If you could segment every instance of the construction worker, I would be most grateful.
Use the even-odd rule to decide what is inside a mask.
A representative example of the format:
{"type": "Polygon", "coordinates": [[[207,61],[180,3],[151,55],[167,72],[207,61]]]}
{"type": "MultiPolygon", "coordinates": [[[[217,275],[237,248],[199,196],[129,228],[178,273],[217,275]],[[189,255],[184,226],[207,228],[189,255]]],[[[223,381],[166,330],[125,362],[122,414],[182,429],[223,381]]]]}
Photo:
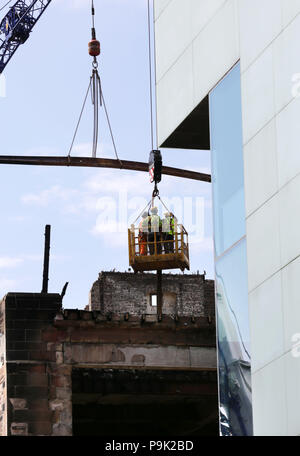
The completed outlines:
{"type": "Polygon", "coordinates": [[[162,233],[164,244],[164,250],[166,254],[170,253],[174,253],[174,245],[175,223],[175,219],[174,214],[173,214],[169,212],[165,212],[165,217],[162,222],[162,229],[163,233],[162,233]]]}
{"type": "Polygon", "coordinates": [[[157,207],[153,207],[151,210],[151,214],[152,214],[150,217],[151,229],[148,235],[149,248],[150,252],[151,255],[155,254],[155,244],[156,246],[156,253],[161,255],[162,251],[161,239],[162,223],[161,219],[159,216],[157,207]],[[155,238],[156,240],[156,245],[155,242],[155,238]]]}
{"type": "Polygon", "coordinates": [[[147,255],[147,243],[149,228],[149,216],[147,212],[143,212],[142,219],[139,225],[139,234],[138,238],[139,246],[139,251],[140,255],[147,255]]]}

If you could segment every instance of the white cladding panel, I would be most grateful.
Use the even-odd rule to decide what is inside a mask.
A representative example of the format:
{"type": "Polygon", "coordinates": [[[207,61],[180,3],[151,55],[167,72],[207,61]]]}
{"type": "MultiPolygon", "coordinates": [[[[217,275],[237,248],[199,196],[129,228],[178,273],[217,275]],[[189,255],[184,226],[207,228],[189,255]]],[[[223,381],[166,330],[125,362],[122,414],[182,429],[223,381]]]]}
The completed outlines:
{"type": "Polygon", "coordinates": [[[155,0],[156,20],[155,19],[157,97],[158,143],[163,143],[174,130],[199,103],[222,77],[237,61],[239,57],[238,23],[237,18],[237,0],[172,0],[168,2],[160,0],[155,0]],[[191,84],[192,77],[192,93],[182,102],[178,103],[176,96],[181,84],[191,84]],[[191,59],[188,66],[192,65],[192,71],[189,75],[189,68],[184,69],[187,58],[191,59]],[[190,101],[192,96],[192,107],[190,101]],[[176,80],[180,80],[180,85],[176,80]],[[164,100],[168,100],[167,105],[164,100]]]}
{"type": "Polygon", "coordinates": [[[240,58],[241,66],[243,134],[244,153],[248,267],[249,302],[252,355],[254,430],[255,435],[300,435],[300,358],[295,358],[295,339],[300,332],[299,290],[300,274],[300,36],[300,0],[155,0],[156,9],[157,91],[158,133],[159,145],[167,138],[231,68],[240,58]]]}

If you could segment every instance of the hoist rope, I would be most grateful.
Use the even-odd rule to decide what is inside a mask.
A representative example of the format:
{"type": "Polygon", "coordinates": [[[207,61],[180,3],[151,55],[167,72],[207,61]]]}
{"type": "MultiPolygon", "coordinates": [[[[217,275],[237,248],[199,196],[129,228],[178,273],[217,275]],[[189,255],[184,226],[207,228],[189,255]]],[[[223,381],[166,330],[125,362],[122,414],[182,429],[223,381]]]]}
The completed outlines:
{"type": "Polygon", "coordinates": [[[74,135],[72,141],[69,151],[68,156],[70,157],[77,134],[78,130],[81,120],[86,103],[87,99],[91,86],[91,79],[90,81],[87,92],[86,93],[83,104],[77,124],[74,135]]]}
{"type": "MultiPolygon", "coordinates": [[[[112,142],[115,155],[120,164],[120,168],[122,168],[123,164],[118,155],[116,144],[108,112],[104,98],[103,94],[102,87],[101,79],[98,72],[98,64],[97,59],[98,58],[94,57],[93,64],[93,70],[92,74],[88,88],[77,124],[71,145],[69,152],[68,157],[70,157],[81,120],[86,103],[89,91],[91,90],[91,98],[94,109],[93,130],[93,134],[92,157],[96,158],[98,144],[99,128],[99,105],[104,107],[104,110],[108,125],[112,142]]],[[[92,1],[92,17],[93,29],[95,25],[94,21],[95,11],[94,4],[93,0],[92,1]]]]}
{"type": "MultiPolygon", "coordinates": [[[[153,197],[148,204],[146,206],[140,213],[133,223],[133,225],[134,225],[144,212],[148,209],[148,213],[151,205],[153,208],[153,197]]],[[[157,195],[157,196],[161,203],[168,213],[172,213],[171,212],[167,206],[165,204],[159,195],[157,195]]]]}
{"type": "Polygon", "coordinates": [[[114,149],[115,155],[121,166],[121,168],[123,167],[123,163],[122,162],[119,158],[115,141],[113,133],[109,116],[106,105],[102,90],[101,88],[101,96],[103,103],[104,109],[110,132],[113,145],[114,149]]]}
{"type": "Polygon", "coordinates": [[[149,213],[149,209],[152,201],[150,200],[148,204],[146,206],[141,212],[138,216],[133,223],[134,226],[137,221],[146,210],[147,210],[147,208],[149,213]]]}
{"type": "Polygon", "coordinates": [[[153,84],[152,77],[152,57],[151,36],[151,21],[150,4],[150,0],[148,0],[148,47],[149,59],[150,87],[150,110],[151,136],[151,146],[153,151],[154,149],[154,129],[153,110],[153,99],[152,82],[153,84]]]}
{"type": "Polygon", "coordinates": [[[101,88],[99,75],[96,69],[94,69],[93,72],[91,79],[91,93],[92,103],[94,107],[94,117],[93,142],[92,157],[96,158],[97,149],[98,141],[99,119],[99,101],[102,107],[101,88]],[[99,92],[100,94],[100,100],[99,97],[99,92]],[[99,91],[99,87],[100,85],[100,89],[99,91]]]}
{"type": "Polygon", "coordinates": [[[95,27],[95,14],[94,1],[92,0],[92,25],[94,29],[95,27]]]}
{"type": "Polygon", "coordinates": [[[6,4],[1,7],[0,10],[1,11],[10,3],[11,3],[12,0],[9,0],[6,4]]]}
{"type": "Polygon", "coordinates": [[[169,208],[166,206],[159,195],[157,195],[157,196],[166,210],[169,212],[170,212],[169,208]]]}

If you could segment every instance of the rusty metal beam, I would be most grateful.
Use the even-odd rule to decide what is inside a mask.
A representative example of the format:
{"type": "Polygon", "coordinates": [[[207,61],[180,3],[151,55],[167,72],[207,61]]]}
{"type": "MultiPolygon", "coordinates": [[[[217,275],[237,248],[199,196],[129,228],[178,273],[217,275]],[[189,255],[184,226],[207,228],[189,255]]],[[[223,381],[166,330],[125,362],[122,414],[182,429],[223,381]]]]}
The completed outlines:
{"type": "MultiPolygon", "coordinates": [[[[87,167],[104,168],[120,169],[137,171],[148,172],[148,163],[122,160],[122,167],[119,161],[114,159],[82,157],[65,157],[59,156],[55,157],[45,156],[14,156],[2,155],[0,158],[0,164],[17,165],[48,166],[87,167]]],[[[163,166],[162,174],[183,178],[207,182],[211,182],[211,175],[203,173],[171,167],[163,166]]]]}

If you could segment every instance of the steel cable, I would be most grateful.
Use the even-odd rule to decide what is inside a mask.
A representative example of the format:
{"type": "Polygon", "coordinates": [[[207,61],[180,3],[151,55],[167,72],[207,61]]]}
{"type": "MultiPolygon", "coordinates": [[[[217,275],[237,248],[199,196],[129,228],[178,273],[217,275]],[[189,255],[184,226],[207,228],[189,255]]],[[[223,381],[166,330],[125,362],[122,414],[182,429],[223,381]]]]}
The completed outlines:
{"type": "MultiPolygon", "coordinates": [[[[115,155],[120,164],[120,168],[124,167],[123,166],[122,162],[119,158],[118,154],[115,140],[108,112],[104,98],[102,88],[101,80],[98,71],[98,64],[97,59],[98,58],[94,57],[93,66],[93,71],[88,88],[77,124],[71,145],[68,156],[70,157],[71,152],[73,147],[86,102],[88,95],[90,89],[91,91],[91,98],[94,109],[93,128],[93,134],[92,157],[96,159],[97,152],[99,132],[99,105],[104,107],[105,114],[107,121],[110,133],[115,155]]],[[[92,16],[93,30],[95,25],[94,19],[95,13],[94,5],[94,1],[92,0],[92,16]]]]}
{"type": "Polygon", "coordinates": [[[78,130],[81,120],[86,103],[87,99],[91,86],[92,79],[91,77],[87,92],[86,93],[84,101],[79,118],[72,141],[69,151],[68,156],[70,157],[77,134],[78,130]]]}
{"type": "Polygon", "coordinates": [[[9,0],[6,4],[1,7],[0,10],[1,12],[8,4],[9,6],[9,2],[10,4],[12,0],[9,0]]]}
{"type": "Polygon", "coordinates": [[[112,141],[115,155],[120,164],[121,168],[123,167],[122,161],[120,159],[118,155],[117,149],[114,137],[110,120],[104,97],[103,94],[101,80],[99,76],[98,82],[99,80],[100,99],[103,104],[104,109],[107,121],[109,128],[112,141]]]}
{"type": "Polygon", "coordinates": [[[96,158],[98,141],[99,121],[99,113],[98,109],[99,105],[99,99],[98,82],[97,77],[98,75],[97,70],[93,69],[92,84],[92,100],[94,107],[94,119],[93,140],[93,144],[92,157],[96,158]]]}
{"type": "Polygon", "coordinates": [[[153,102],[152,81],[152,58],[151,37],[151,23],[150,4],[150,0],[148,0],[148,45],[149,63],[150,83],[150,110],[151,136],[151,146],[153,151],[154,149],[154,129],[153,110],[153,102]]]}
{"type": "Polygon", "coordinates": [[[138,216],[133,223],[134,226],[137,221],[146,210],[148,209],[148,213],[149,213],[149,209],[151,205],[151,199],[150,201],[146,206],[141,212],[138,216]]]}

